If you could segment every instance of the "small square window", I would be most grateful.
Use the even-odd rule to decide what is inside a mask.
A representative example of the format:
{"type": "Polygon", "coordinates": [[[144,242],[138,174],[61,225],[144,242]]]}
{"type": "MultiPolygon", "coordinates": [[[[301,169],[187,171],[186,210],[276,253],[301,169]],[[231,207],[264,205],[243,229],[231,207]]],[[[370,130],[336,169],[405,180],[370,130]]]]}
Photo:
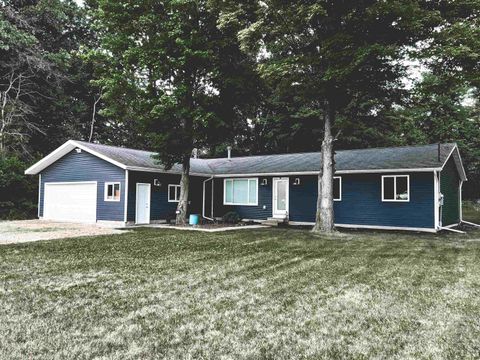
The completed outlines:
{"type": "Polygon", "coordinates": [[[107,201],[120,201],[121,195],[121,190],[120,183],[105,183],[105,193],[104,200],[107,201]]]}
{"type": "Polygon", "coordinates": [[[409,175],[387,175],[382,177],[382,201],[387,202],[408,202],[410,193],[409,192],[409,175]]]}
{"type": "Polygon", "coordinates": [[[179,202],[180,196],[181,186],[179,185],[173,184],[169,184],[168,187],[168,202],[179,202]]]}

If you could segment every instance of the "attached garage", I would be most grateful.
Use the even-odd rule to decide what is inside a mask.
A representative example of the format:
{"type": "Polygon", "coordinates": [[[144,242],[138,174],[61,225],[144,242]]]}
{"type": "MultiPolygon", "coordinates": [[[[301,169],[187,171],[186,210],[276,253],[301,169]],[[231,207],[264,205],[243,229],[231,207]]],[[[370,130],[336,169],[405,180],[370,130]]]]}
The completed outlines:
{"type": "Polygon", "coordinates": [[[67,221],[87,223],[96,223],[97,192],[97,182],[80,182],[58,183],[51,183],[45,182],[44,219],[63,221],[67,221]]]}

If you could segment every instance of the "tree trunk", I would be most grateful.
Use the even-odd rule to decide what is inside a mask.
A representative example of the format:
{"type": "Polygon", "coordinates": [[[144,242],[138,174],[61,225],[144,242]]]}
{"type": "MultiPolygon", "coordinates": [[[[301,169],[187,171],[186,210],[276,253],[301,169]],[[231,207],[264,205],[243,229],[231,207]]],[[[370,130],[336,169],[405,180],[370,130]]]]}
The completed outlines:
{"type": "Polygon", "coordinates": [[[322,144],[321,154],[322,158],[322,168],[319,175],[318,182],[318,194],[317,203],[316,222],[312,231],[324,233],[332,233],[334,230],[333,190],[334,161],[333,160],[333,138],[331,129],[335,114],[329,103],[327,103],[325,114],[325,121],[324,138],[322,144]]]}
{"type": "Polygon", "coordinates": [[[187,216],[188,210],[189,186],[189,180],[190,174],[189,176],[190,166],[190,156],[185,156],[182,162],[182,173],[180,183],[180,195],[179,202],[177,207],[176,224],[179,225],[186,225],[188,222],[187,216]]]}

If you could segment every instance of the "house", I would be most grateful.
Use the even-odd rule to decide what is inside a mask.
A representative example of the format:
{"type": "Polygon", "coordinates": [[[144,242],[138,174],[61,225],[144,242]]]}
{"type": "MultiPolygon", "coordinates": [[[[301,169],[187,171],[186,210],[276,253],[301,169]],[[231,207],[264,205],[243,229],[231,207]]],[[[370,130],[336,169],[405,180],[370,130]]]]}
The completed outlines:
{"type": "MultiPolygon", "coordinates": [[[[335,222],[337,227],[410,230],[436,232],[442,228],[456,226],[462,220],[461,189],[466,177],[457,145],[452,143],[443,144],[337,151],[335,156],[334,199],[335,222]]],[[[109,223],[117,225],[146,224],[163,221],[174,216],[180,192],[180,164],[167,171],[153,159],[150,152],[70,140],[25,171],[26,174],[39,175],[38,218],[66,221],[109,223]]],[[[191,158],[190,213],[200,214],[207,219],[219,218],[229,211],[236,211],[244,220],[263,220],[274,218],[287,219],[290,224],[310,225],[315,221],[318,173],[320,168],[320,152],[204,159],[191,158]]]]}

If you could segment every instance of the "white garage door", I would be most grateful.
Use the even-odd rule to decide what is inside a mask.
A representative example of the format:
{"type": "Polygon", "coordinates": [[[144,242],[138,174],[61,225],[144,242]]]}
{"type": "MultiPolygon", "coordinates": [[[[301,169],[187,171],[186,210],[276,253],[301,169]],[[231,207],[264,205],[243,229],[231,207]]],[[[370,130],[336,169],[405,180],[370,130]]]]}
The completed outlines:
{"type": "Polygon", "coordinates": [[[73,182],[69,183],[45,183],[44,206],[44,218],[51,220],[91,223],[96,222],[96,210],[97,188],[96,182],[73,182]]]}

